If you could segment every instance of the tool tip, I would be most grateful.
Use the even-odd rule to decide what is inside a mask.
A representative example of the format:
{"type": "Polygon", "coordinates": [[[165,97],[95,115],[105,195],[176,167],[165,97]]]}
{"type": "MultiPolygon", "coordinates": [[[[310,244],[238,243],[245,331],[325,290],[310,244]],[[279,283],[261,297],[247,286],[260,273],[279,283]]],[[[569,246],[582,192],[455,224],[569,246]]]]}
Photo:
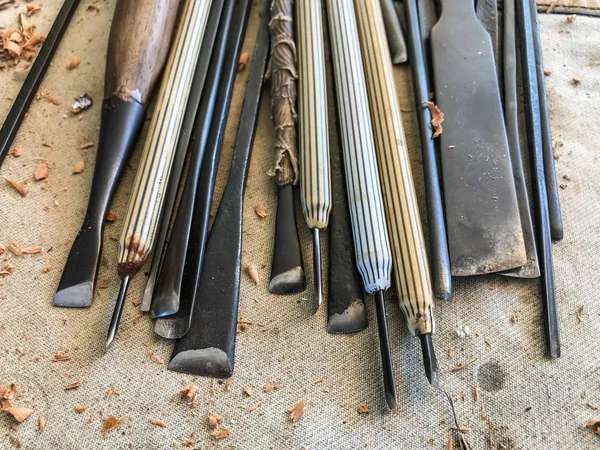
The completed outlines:
{"type": "Polygon", "coordinates": [[[439,387],[437,372],[437,360],[434,349],[431,334],[424,334],[419,336],[423,355],[423,361],[426,375],[430,383],[433,387],[439,387]]]}
{"type": "Polygon", "coordinates": [[[321,305],[323,301],[322,273],[321,255],[320,240],[320,233],[318,228],[313,228],[313,267],[316,303],[314,310],[314,313],[316,313],[321,305]]]}
{"type": "Polygon", "coordinates": [[[53,299],[53,305],[59,307],[82,308],[88,307],[91,305],[93,298],[93,281],[88,281],[61,289],[59,289],[56,293],[53,299]]]}

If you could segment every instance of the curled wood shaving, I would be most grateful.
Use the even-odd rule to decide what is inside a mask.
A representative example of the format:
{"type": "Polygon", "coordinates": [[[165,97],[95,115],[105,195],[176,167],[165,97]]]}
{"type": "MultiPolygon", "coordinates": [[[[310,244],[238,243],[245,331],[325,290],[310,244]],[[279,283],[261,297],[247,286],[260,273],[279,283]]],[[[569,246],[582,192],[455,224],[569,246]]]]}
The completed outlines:
{"type": "Polygon", "coordinates": [[[16,158],[22,156],[23,151],[24,147],[23,145],[17,145],[16,147],[9,152],[9,154],[16,158]]]}
{"type": "Polygon", "coordinates": [[[124,422],[125,418],[118,418],[115,416],[111,415],[104,420],[102,429],[103,437],[105,438],[109,432],[113,430],[119,426],[120,424],[124,422]]]}
{"type": "Polygon", "coordinates": [[[253,264],[244,264],[243,263],[242,268],[252,279],[255,283],[257,285],[259,284],[260,280],[257,267],[253,264]]]}
{"type": "Polygon", "coordinates": [[[228,381],[226,385],[226,390],[229,391],[230,391],[234,381],[234,379],[232,376],[228,381]]]}
{"type": "Polygon", "coordinates": [[[48,176],[49,170],[46,164],[44,163],[40,163],[37,167],[35,171],[34,176],[35,180],[38,181],[45,179],[48,176]]]}
{"type": "Polygon", "coordinates": [[[259,404],[260,403],[257,403],[249,407],[248,412],[252,412],[258,408],[259,404]]]}
{"type": "Polygon", "coordinates": [[[10,178],[6,177],[4,177],[5,181],[6,181],[22,196],[20,197],[25,197],[27,196],[27,192],[22,185],[18,182],[10,178]]]}
{"type": "Polygon", "coordinates": [[[44,430],[46,425],[46,421],[44,417],[45,416],[39,416],[38,421],[38,429],[39,431],[43,431],[44,430]]]}
{"type": "Polygon", "coordinates": [[[362,402],[358,405],[357,410],[357,412],[360,414],[367,414],[369,413],[369,409],[367,404],[363,402],[362,402]]]}
{"type": "Polygon", "coordinates": [[[249,397],[252,396],[253,391],[252,388],[253,387],[248,386],[243,389],[243,393],[249,397]]]}
{"type": "Polygon", "coordinates": [[[226,428],[221,428],[223,429],[216,430],[211,433],[211,436],[215,439],[223,439],[229,436],[229,430],[226,428]]]}
{"type": "Polygon", "coordinates": [[[243,52],[240,56],[238,64],[238,72],[243,72],[246,68],[248,64],[249,60],[249,53],[247,52],[243,52]]]}
{"type": "Polygon", "coordinates": [[[304,413],[305,406],[305,402],[306,401],[302,400],[295,405],[289,408],[288,411],[290,414],[290,418],[293,423],[297,422],[303,415],[304,413]]]}
{"type": "Polygon", "coordinates": [[[152,424],[159,427],[163,427],[163,428],[167,427],[167,425],[164,421],[156,419],[152,419],[151,421],[151,425],[152,424]]]}
{"type": "MultiPolygon", "coordinates": [[[[4,407],[0,411],[5,412],[12,415],[15,420],[20,423],[24,421],[31,416],[33,412],[31,409],[19,407],[9,406],[4,407]]],[[[6,403],[11,404],[7,401],[3,401],[3,405],[6,403]]]]}
{"type": "Polygon", "coordinates": [[[261,218],[267,217],[265,216],[267,215],[266,211],[262,205],[258,204],[256,204],[255,207],[255,213],[261,218]]]}
{"type": "Polygon", "coordinates": [[[65,67],[69,70],[72,70],[76,68],[80,65],[81,61],[82,60],[78,57],[74,55],[72,55],[70,60],[67,66],[65,67]]]}
{"type": "Polygon", "coordinates": [[[26,15],[29,17],[41,11],[41,7],[35,5],[30,3],[26,5],[26,10],[27,8],[26,15]]]}
{"type": "Polygon", "coordinates": [[[76,163],[73,169],[73,174],[78,174],[83,172],[85,168],[85,164],[83,160],[80,160],[80,161],[76,163]]]}
{"type": "Polygon", "coordinates": [[[324,379],[326,378],[322,377],[318,379],[313,383],[316,384],[322,383],[326,380],[324,379]]]}
{"type": "Polygon", "coordinates": [[[43,247],[39,246],[35,246],[37,247],[28,247],[24,248],[21,250],[23,254],[35,254],[43,252],[43,247]]]}
{"type": "Polygon", "coordinates": [[[73,390],[78,388],[82,385],[81,384],[80,382],[74,382],[70,384],[66,386],[65,386],[64,390],[73,390]]]}
{"type": "Polygon", "coordinates": [[[13,242],[9,244],[8,243],[7,248],[13,255],[17,256],[21,256],[24,254],[23,253],[20,246],[17,242],[13,242]]]}
{"type": "Polygon", "coordinates": [[[432,116],[431,125],[434,127],[435,131],[432,137],[435,138],[439,137],[443,133],[443,129],[441,125],[444,120],[444,115],[436,105],[431,101],[422,102],[428,106],[432,116]]]}
{"type": "Polygon", "coordinates": [[[584,321],[583,313],[584,309],[584,307],[583,305],[579,307],[576,315],[578,320],[580,323],[584,321]]]}
{"type": "Polygon", "coordinates": [[[213,429],[213,430],[217,428],[222,419],[221,417],[215,414],[210,414],[208,420],[208,422],[209,428],[213,429]]]}
{"type": "Polygon", "coordinates": [[[52,361],[56,362],[63,361],[67,361],[71,359],[72,357],[70,353],[66,352],[59,352],[55,354],[51,360],[52,361]]]}

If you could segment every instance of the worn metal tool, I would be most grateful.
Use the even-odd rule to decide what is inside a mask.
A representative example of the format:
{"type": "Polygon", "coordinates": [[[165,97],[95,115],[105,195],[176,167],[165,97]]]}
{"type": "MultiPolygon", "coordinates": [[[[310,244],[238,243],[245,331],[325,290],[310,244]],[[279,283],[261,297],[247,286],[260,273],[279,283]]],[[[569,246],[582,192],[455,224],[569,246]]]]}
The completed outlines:
{"type": "Polygon", "coordinates": [[[523,78],[525,115],[527,131],[534,207],[535,215],[537,245],[541,276],[541,290],[543,302],[543,317],[547,355],[552,358],[560,358],[560,338],[554,276],[550,222],[548,204],[548,196],[546,190],[546,176],[544,164],[544,155],[540,116],[539,93],[532,20],[529,0],[517,0],[517,25],[519,29],[521,62],[521,67],[523,78]]]}
{"type": "Polygon", "coordinates": [[[432,335],[435,330],[433,314],[433,297],[425,245],[401,116],[394,80],[391,61],[385,51],[387,43],[379,0],[355,0],[355,5],[371,114],[377,159],[391,248],[396,287],[400,306],[412,335],[421,340],[426,375],[432,385],[437,386],[437,362],[432,342],[432,335]]]}
{"type": "Polygon", "coordinates": [[[521,221],[527,260],[525,265],[499,273],[503,275],[525,278],[535,278],[540,276],[533,225],[531,215],[526,179],[523,166],[519,135],[518,117],[519,113],[517,85],[517,63],[516,40],[515,0],[503,0],[503,15],[504,31],[503,35],[504,63],[503,71],[504,75],[504,115],[511,158],[513,173],[519,206],[519,213],[521,221]]]}
{"type": "MultiPolygon", "coordinates": [[[[433,290],[434,296],[437,300],[450,301],[452,297],[452,285],[448,247],[444,217],[444,212],[436,152],[436,143],[433,137],[434,131],[431,126],[432,114],[426,103],[429,99],[429,93],[433,91],[428,79],[424,43],[421,33],[417,0],[404,0],[408,46],[415,99],[415,106],[418,112],[419,131],[421,146],[426,197],[427,217],[429,233],[430,261],[433,290]]],[[[418,4],[424,7],[425,1],[418,4]]],[[[433,4],[431,13],[435,14],[433,4]]]]}
{"type": "Polygon", "coordinates": [[[346,173],[346,179],[357,263],[366,292],[374,294],[375,298],[385,394],[389,408],[397,407],[397,398],[385,311],[384,292],[390,287],[391,269],[391,255],[375,152],[375,148],[360,46],[354,6],[352,0],[331,0],[327,2],[333,60],[342,136],[343,151],[346,173]]]}
{"type": "Polygon", "coordinates": [[[230,377],[234,371],[236,333],[239,301],[241,266],[243,216],[243,200],[253,142],[255,134],[263,82],[269,50],[269,2],[265,2],[258,34],[250,66],[245,96],[240,116],[237,136],[229,176],[207,245],[202,272],[197,290],[197,299],[194,306],[192,327],[187,334],[176,342],[168,369],[174,371],[221,378],[230,377]]]}
{"type": "MultiPolygon", "coordinates": [[[[197,297],[197,291],[202,270],[204,254],[208,237],[211,207],[223,142],[238,68],[239,56],[243,44],[251,6],[250,0],[238,0],[231,25],[231,30],[225,51],[225,58],[221,77],[218,81],[218,90],[215,108],[210,126],[210,132],[205,150],[198,182],[196,198],[193,210],[191,233],[189,240],[180,295],[181,301],[179,309],[175,314],[157,319],[154,328],[155,333],[165,338],[173,339],[182,337],[188,332],[191,326],[192,314],[197,297]]],[[[194,146],[199,145],[198,140],[194,140],[194,146]]]]}
{"type": "Polygon", "coordinates": [[[388,41],[389,49],[393,64],[399,64],[407,61],[407,51],[405,39],[397,13],[392,0],[380,0],[384,23],[388,41]]]}
{"type": "Polygon", "coordinates": [[[443,0],[441,18],[431,31],[432,52],[437,104],[445,116],[440,142],[446,219],[452,275],[463,276],[496,272],[522,266],[527,261],[512,169],[490,37],[476,17],[472,0],[443,0]]]}
{"type": "Polygon", "coordinates": [[[296,51],[294,33],[293,0],[272,0],[270,9],[272,19],[269,25],[271,36],[271,57],[267,77],[271,77],[271,103],[272,117],[275,133],[275,157],[274,168],[271,174],[276,177],[278,189],[278,201],[273,255],[269,291],[274,294],[292,294],[304,291],[306,283],[295,213],[294,186],[298,181],[298,157],[296,145],[296,113],[295,106],[297,94],[296,83],[298,76],[296,66],[296,51]]]}
{"type": "Polygon", "coordinates": [[[549,216],[552,239],[559,240],[563,239],[564,234],[562,217],[559,196],[559,188],[556,177],[553,146],[551,135],[549,111],[547,100],[541,39],[540,37],[537,7],[534,0],[530,2],[530,10],[535,57],[540,109],[540,120],[546,189],[548,197],[549,216]]]}
{"type": "Polygon", "coordinates": [[[182,178],[182,174],[203,90],[208,71],[211,56],[216,38],[223,6],[225,0],[213,0],[206,27],[189,97],[182,124],[164,202],[153,253],[153,257],[140,308],[144,313],[150,311],[157,278],[164,255],[164,250],[169,232],[170,225],[182,178]]]}
{"type": "Polygon", "coordinates": [[[140,269],[152,250],[166,190],[190,89],[212,0],[189,0],[185,3],[175,41],[170,53],[148,134],[142,154],[120,240],[119,250],[118,273],[122,281],[107,337],[107,348],[114,341],[120,320],[130,280],[140,269]]]}
{"type": "Polygon", "coordinates": [[[476,0],[476,14],[484,27],[489,33],[493,49],[494,58],[496,66],[496,71],[498,79],[498,83],[501,96],[503,96],[503,73],[502,69],[503,65],[502,56],[502,52],[499,41],[498,14],[498,0],[476,0]]]}
{"type": "MultiPolygon", "coordinates": [[[[431,51],[431,30],[439,19],[440,4],[440,0],[418,0],[417,3],[418,15],[417,15],[419,24],[421,44],[424,57],[425,73],[428,81],[427,85],[432,89],[430,92],[434,92],[433,88],[434,84],[432,68],[431,51]]],[[[407,17],[407,26],[410,20],[407,17]]]]}
{"type": "MultiPolygon", "coordinates": [[[[225,53],[232,20],[235,2],[230,0],[224,7],[215,44],[208,64],[209,70],[196,117],[185,183],[166,249],[154,290],[154,296],[150,312],[150,318],[164,317],[177,313],[180,307],[181,299],[181,291],[189,240],[191,232],[193,212],[203,159],[215,109],[218,88],[224,65],[225,53]]],[[[190,298],[182,300],[189,303],[190,298]]]]}
{"type": "MultiPolygon", "coordinates": [[[[360,275],[357,268],[351,219],[350,215],[344,170],[338,114],[331,51],[330,45],[326,44],[324,48],[326,67],[327,102],[328,110],[330,161],[331,201],[332,205],[328,229],[329,233],[328,248],[329,246],[327,307],[328,312],[327,329],[328,333],[351,333],[363,330],[368,327],[368,318],[364,302],[364,292],[360,275]]],[[[328,23],[324,20],[324,42],[331,43],[328,23]]]]}
{"type": "Polygon", "coordinates": [[[8,153],[27,111],[50,64],[54,54],[81,0],[65,0],[56,18],[37,55],[13,104],[0,129],[0,167],[8,153]]]}
{"type": "Polygon", "coordinates": [[[300,185],[302,209],[306,224],[313,232],[313,276],[315,284],[316,301],[312,302],[312,314],[316,313],[321,305],[323,297],[321,256],[320,245],[320,232],[328,226],[331,207],[330,157],[329,150],[327,95],[324,54],[322,9],[320,3],[313,0],[296,0],[296,5],[298,40],[299,90],[299,142],[300,164],[300,185]]]}
{"type": "Polygon", "coordinates": [[[91,305],[101,259],[103,230],[109,206],[144,122],[146,115],[145,105],[152,93],[167,56],[168,48],[179,0],[120,0],[116,6],[108,44],[108,53],[105,81],[105,99],[103,103],[99,142],[89,201],[82,227],[73,244],[63,272],[62,277],[53,301],[54,306],[69,307],[87,307],[91,305]]]}

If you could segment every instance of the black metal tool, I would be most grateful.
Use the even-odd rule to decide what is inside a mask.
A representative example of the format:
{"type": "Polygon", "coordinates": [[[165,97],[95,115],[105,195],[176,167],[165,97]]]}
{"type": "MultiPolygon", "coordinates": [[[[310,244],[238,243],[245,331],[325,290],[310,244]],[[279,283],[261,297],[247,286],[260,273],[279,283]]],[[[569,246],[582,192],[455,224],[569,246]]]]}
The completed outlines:
{"type": "Polygon", "coordinates": [[[181,291],[189,239],[191,231],[193,214],[202,163],[215,109],[218,88],[221,80],[235,2],[231,1],[224,6],[222,13],[216,40],[208,66],[208,73],[195,123],[185,184],[171,231],[171,236],[167,244],[159,275],[157,279],[150,314],[151,319],[167,316],[174,314],[179,310],[181,291]]]}
{"type": "Polygon", "coordinates": [[[437,105],[445,116],[440,145],[447,231],[452,275],[465,276],[496,272],[521,266],[527,263],[514,181],[490,37],[477,19],[472,0],[443,0],[441,18],[431,31],[431,41],[437,105]]]}
{"type": "Polygon", "coordinates": [[[499,88],[501,96],[503,96],[503,73],[502,69],[503,65],[502,58],[502,52],[499,43],[498,16],[498,0],[476,0],[476,13],[483,26],[488,32],[490,36],[493,49],[499,88]]]}
{"type": "Polygon", "coordinates": [[[243,213],[243,199],[252,147],[255,134],[262,89],[269,49],[269,2],[265,2],[263,13],[253,55],[251,61],[246,91],[241,113],[232,163],[227,184],[208,241],[193,314],[193,326],[187,334],[176,342],[171,360],[168,366],[169,370],[219,378],[230,377],[234,369],[236,333],[240,287],[243,213]]]}
{"type": "Polygon", "coordinates": [[[380,0],[388,43],[393,64],[399,64],[407,61],[407,51],[405,39],[403,34],[398,15],[397,14],[392,0],[380,0]]]}
{"type": "Polygon", "coordinates": [[[517,0],[517,24],[519,29],[520,43],[521,65],[523,78],[525,113],[530,161],[533,197],[535,216],[537,245],[541,276],[541,290],[543,302],[543,317],[547,355],[552,358],[560,358],[560,340],[555,288],[548,200],[546,189],[546,176],[544,168],[544,154],[541,127],[538,83],[532,20],[529,0],[517,0]]]}
{"type": "Polygon", "coordinates": [[[213,49],[223,7],[224,0],[213,0],[199,57],[193,80],[189,99],[186,108],[175,155],[162,213],[152,261],[140,309],[143,313],[150,310],[157,278],[164,255],[164,250],[175,205],[179,191],[182,174],[192,133],[208,70],[208,65],[213,49]]]}
{"type": "MultiPolygon", "coordinates": [[[[428,81],[426,59],[424,52],[423,39],[420,28],[417,0],[404,0],[409,57],[412,73],[416,107],[418,111],[418,121],[419,127],[427,205],[427,219],[429,231],[430,258],[433,292],[436,299],[444,301],[450,301],[452,297],[452,283],[450,269],[450,262],[444,217],[444,212],[436,152],[436,148],[431,123],[431,112],[425,103],[429,100],[429,93],[433,90],[428,81]]],[[[435,14],[433,4],[430,13],[435,14]]]]}
{"type": "Polygon", "coordinates": [[[559,196],[559,187],[557,182],[552,139],[551,134],[549,112],[547,100],[541,39],[540,37],[537,7],[534,1],[530,1],[530,10],[536,66],[540,109],[540,118],[542,142],[544,164],[545,180],[548,198],[549,217],[552,239],[557,240],[561,240],[564,234],[562,217],[559,196]]]}
{"type": "Polygon", "coordinates": [[[0,130],[0,166],[1,166],[20,127],[26,113],[50,64],[54,54],[63,36],[80,1],[81,0],[65,0],[35,60],[30,68],[27,76],[7,116],[4,121],[0,130]]]}
{"type": "MultiPolygon", "coordinates": [[[[219,88],[216,99],[216,104],[212,119],[198,183],[196,199],[193,208],[192,224],[181,287],[180,302],[179,310],[173,315],[157,319],[154,328],[155,333],[165,338],[174,339],[183,337],[190,329],[200,275],[202,271],[204,254],[208,237],[208,230],[212,201],[217,175],[223,141],[225,133],[238,66],[239,56],[243,43],[250,10],[250,2],[246,0],[239,0],[231,25],[231,31],[225,52],[222,74],[219,80],[219,88]]],[[[195,140],[194,145],[199,145],[199,141],[195,140]]]]}

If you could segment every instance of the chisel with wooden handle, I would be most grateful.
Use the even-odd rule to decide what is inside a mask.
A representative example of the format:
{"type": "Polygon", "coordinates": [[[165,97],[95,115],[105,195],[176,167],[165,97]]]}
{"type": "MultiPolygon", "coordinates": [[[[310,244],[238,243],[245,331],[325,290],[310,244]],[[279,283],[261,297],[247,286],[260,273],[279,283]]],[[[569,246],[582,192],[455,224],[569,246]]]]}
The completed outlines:
{"type": "Polygon", "coordinates": [[[70,307],[87,307],[91,305],[101,258],[103,230],[107,211],[146,117],[145,105],[154,89],[157,79],[164,65],[179,3],[179,0],[119,0],[116,7],[108,45],[105,84],[105,98],[102,108],[102,115],[98,148],[90,196],[86,215],[81,229],[72,246],[53,302],[55,306],[70,307]]]}
{"type": "Polygon", "coordinates": [[[297,0],[296,4],[299,81],[298,103],[299,119],[300,186],[302,209],[306,224],[313,232],[313,272],[317,301],[313,302],[312,314],[317,312],[322,302],[322,275],[320,241],[320,231],[327,228],[331,209],[331,194],[327,102],[327,87],[325,81],[325,72],[322,11],[320,2],[312,0],[297,0]]]}
{"type": "Polygon", "coordinates": [[[399,105],[392,70],[391,59],[385,51],[388,47],[379,0],[355,0],[355,5],[371,114],[379,172],[392,254],[394,272],[400,307],[407,320],[409,331],[420,339],[423,353],[426,375],[432,385],[437,385],[437,365],[431,337],[435,330],[433,315],[433,298],[426,251],[399,105]]]}
{"type": "Polygon", "coordinates": [[[174,44],[171,50],[147,137],[132,190],[132,193],[120,240],[118,267],[118,273],[122,281],[110,326],[107,339],[107,348],[114,341],[130,280],[142,266],[152,250],[178,138],[203,37],[212,0],[189,0],[185,2],[174,44]]]}
{"type": "Polygon", "coordinates": [[[391,269],[392,261],[375,152],[375,147],[363,68],[363,60],[359,43],[355,11],[352,0],[329,0],[327,4],[339,115],[341,127],[344,162],[357,265],[366,291],[375,297],[385,393],[388,406],[394,409],[397,405],[397,398],[385,311],[384,292],[390,287],[391,269]]]}

